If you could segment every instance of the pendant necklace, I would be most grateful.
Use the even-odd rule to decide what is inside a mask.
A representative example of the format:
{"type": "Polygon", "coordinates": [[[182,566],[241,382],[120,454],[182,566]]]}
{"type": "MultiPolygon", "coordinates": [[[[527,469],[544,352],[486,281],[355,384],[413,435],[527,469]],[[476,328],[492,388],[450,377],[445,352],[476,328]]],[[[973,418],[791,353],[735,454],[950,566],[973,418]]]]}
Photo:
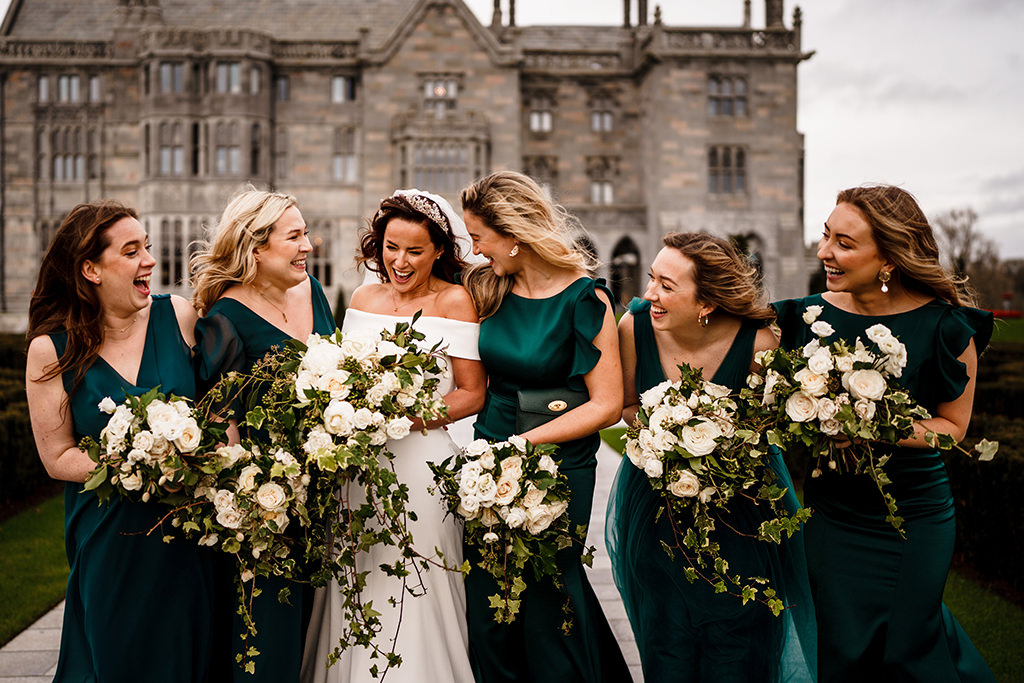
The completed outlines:
{"type": "Polygon", "coordinates": [[[262,290],[257,289],[256,292],[265,300],[276,310],[281,314],[285,324],[287,324],[288,320],[287,316],[283,310],[279,307],[264,294],[262,290]]]}

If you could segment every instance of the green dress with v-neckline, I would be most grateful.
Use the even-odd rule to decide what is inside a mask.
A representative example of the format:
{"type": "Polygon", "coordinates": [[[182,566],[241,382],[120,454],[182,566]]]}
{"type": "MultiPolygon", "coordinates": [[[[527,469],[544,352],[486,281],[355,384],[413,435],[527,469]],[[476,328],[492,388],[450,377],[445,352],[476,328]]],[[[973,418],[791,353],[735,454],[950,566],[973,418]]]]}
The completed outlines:
{"type": "MultiPolygon", "coordinates": [[[[234,653],[241,652],[244,627],[241,618],[236,614],[237,596],[233,579],[238,567],[228,555],[219,561],[219,656],[227,660],[233,680],[248,683],[298,683],[300,673],[304,638],[311,611],[312,590],[308,583],[296,583],[276,577],[260,578],[257,585],[263,592],[253,600],[252,613],[259,634],[248,642],[262,653],[254,659],[255,675],[248,674],[234,663],[234,653]],[[290,605],[278,602],[279,590],[290,588],[290,605]]],[[[196,324],[196,377],[201,392],[206,391],[229,371],[247,371],[269,351],[286,343],[292,337],[235,299],[221,297],[196,324]]],[[[325,336],[335,331],[335,322],[328,302],[319,281],[310,276],[314,332],[325,336]]],[[[289,529],[298,530],[298,525],[290,525],[289,529]]]]}
{"type": "MultiPolygon", "coordinates": [[[[156,503],[133,502],[117,496],[102,506],[93,492],[82,491],[82,484],[68,483],[65,488],[65,544],[70,567],[55,681],[131,683],[142,680],[169,683],[218,681],[212,670],[213,650],[214,595],[213,552],[181,538],[164,544],[160,531],[145,536],[167,509],[156,503]]],[[[97,441],[110,416],[98,410],[98,403],[107,395],[119,404],[128,395],[140,396],[158,385],[162,393],[192,398],[195,392],[190,350],[181,334],[169,295],[153,296],[142,358],[135,383],[128,381],[99,356],[73,391],[73,372],[64,372],[62,379],[69,396],[70,415],[76,440],[89,435],[97,441]]],[[[51,335],[59,358],[67,347],[66,333],[51,335]]]]}
{"type": "MultiPolygon", "coordinates": [[[[657,515],[663,503],[644,472],[623,457],[609,497],[605,536],[615,581],[634,632],[646,681],[664,682],[749,683],[810,682],[816,680],[815,623],[800,532],[779,545],[761,542],[728,531],[725,526],[753,535],[765,517],[762,509],[741,498],[734,499],[715,536],[732,571],[742,576],[764,576],[789,608],[776,618],[767,607],[753,601],[745,604],[735,596],[716,593],[711,585],[700,580],[690,583],[683,573],[688,565],[680,555],[670,559],[661,544],[676,545],[667,517],[657,515]]],[[[650,302],[635,300],[628,306],[633,319],[636,360],[635,386],[640,394],[666,380],[649,314],[650,302]]],[[[736,391],[746,386],[757,333],[762,324],[745,319],[711,380],[736,391]]],[[[790,476],[779,452],[772,448],[769,463],[780,485],[790,489],[782,503],[791,512],[799,508],[790,476]]]]}

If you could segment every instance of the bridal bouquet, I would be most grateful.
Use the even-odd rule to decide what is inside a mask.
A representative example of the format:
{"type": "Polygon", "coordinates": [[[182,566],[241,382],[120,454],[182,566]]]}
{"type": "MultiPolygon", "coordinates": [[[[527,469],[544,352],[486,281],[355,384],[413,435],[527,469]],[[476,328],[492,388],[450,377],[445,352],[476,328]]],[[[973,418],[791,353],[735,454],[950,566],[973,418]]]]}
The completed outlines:
{"type": "MultiPolygon", "coordinates": [[[[713,584],[717,591],[737,593],[744,602],[756,598],[769,606],[777,616],[785,606],[763,577],[743,577],[730,573],[728,558],[722,556],[716,537],[717,522],[723,521],[732,501],[743,498],[766,506],[770,512],[757,530],[758,540],[779,543],[785,535],[793,535],[810,514],[805,508],[790,515],[781,504],[787,489],[779,486],[769,462],[768,444],[761,437],[769,419],[749,389],[736,396],[726,387],[704,380],[700,371],[680,364],[681,378],[675,382],[666,381],[644,392],[635,423],[627,429],[625,453],[632,463],[647,475],[652,486],[663,498],[664,506],[676,542],[674,548],[680,550],[690,565],[685,572],[691,583],[699,577],[713,584]]],[[[671,557],[675,554],[672,546],[662,544],[671,557]]]]}
{"type": "MultiPolygon", "coordinates": [[[[497,579],[501,591],[489,599],[498,623],[511,623],[519,612],[521,594],[528,587],[523,577],[528,567],[536,580],[548,579],[560,585],[556,554],[574,543],[585,544],[586,527],[581,525],[572,530],[567,512],[570,493],[565,475],[559,473],[558,465],[552,456],[558,451],[555,444],[535,445],[514,434],[507,441],[492,443],[482,439],[475,440],[454,456],[439,464],[430,464],[437,487],[451,512],[463,520],[465,527],[465,542],[478,550],[481,558],[479,566],[497,579]]],[[[593,548],[586,548],[582,559],[589,564],[592,559],[593,548]]],[[[563,627],[567,632],[571,626],[568,620],[563,627]]]]}
{"type": "MultiPolygon", "coordinates": [[[[776,349],[764,352],[756,359],[765,371],[747,378],[750,385],[763,386],[763,405],[774,414],[777,427],[768,432],[771,442],[783,448],[799,443],[808,448],[817,462],[810,476],[821,476],[822,466],[841,472],[867,473],[875,483],[888,509],[887,521],[902,534],[902,522],[894,497],[883,488],[890,482],[884,468],[892,449],[876,454],[873,443],[895,445],[901,440],[912,436],[914,421],[930,418],[928,411],[918,405],[898,382],[907,363],[907,349],[885,325],[877,324],[865,329],[866,342],[859,337],[851,344],[844,340],[826,341],[835,331],[827,322],[818,319],[823,309],[813,305],[806,308],[802,318],[817,337],[803,347],[790,351],[776,349]],[[837,446],[837,441],[851,443],[837,446]]],[[[938,448],[947,449],[957,447],[950,435],[929,432],[926,439],[938,448]]],[[[977,445],[983,461],[991,458],[999,444],[984,440],[977,445]]]]}
{"type": "MultiPolygon", "coordinates": [[[[440,349],[422,347],[423,336],[408,323],[399,323],[393,331],[384,331],[378,339],[336,332],[325,337],[314,333],[303,343],[296,341],[268,354],[247,373],[231,373],[208,396],[211,405],[227,405],[246,395],[249,401],[238,430],[250,439],[245,450],[266,463],[260,470],[267,476],[289,479],[282,491],[305,533],[281,538],[282,543],[301,546],[303,576],[319,587],[335,579],[342,597],[344,630],[332,661],[348,646],[359,645],[379,650],[373,641],[380,628],[379,614],[359,598],[367,571],[357,571],[356,557],[376,545],[398,546],[401,557],[417,557],[408,528],[408,489],[396,478],[385,443],[408,436],[416,418],[424,422],[445,415],[446,405],[434,392],[444,371],[440,349]]],[[[256,546],[258,564],[241,568],[241,583],[264,574],[293,575],[298,558],[256,546]]],[[[220,488],[211,485],[202,492],[216,506],[220,488]]],[[[399,577],[409,573],[401,559],[388,570],[399,577]]],[[[204,514],[208,523],[223,512],[215,507],[204,514]]],[[[381,652],[392,665],[400,660],[393,652],[381,652]]],[[[281,535],[285,527],[275,524],[269,528],[281,535]]]]}
{"type": "Polygon", "coordinates": [[[167,398],[157,387],[140,396],[128,395],[123,403],[118,404],[110,397],[105,397],[98,405],[99,409],[110,416],[97,441],[87,436],[79,445],[97,464],[85,483],[84,490],[94,490],[102,502],[116,493],[131,500],[176,502],[183,499],[182,487],[195,486],[199,476],[192,465],[202,451],[224,441],[224,430],[209,422],[187,399],[173,395],[167,398]]]}

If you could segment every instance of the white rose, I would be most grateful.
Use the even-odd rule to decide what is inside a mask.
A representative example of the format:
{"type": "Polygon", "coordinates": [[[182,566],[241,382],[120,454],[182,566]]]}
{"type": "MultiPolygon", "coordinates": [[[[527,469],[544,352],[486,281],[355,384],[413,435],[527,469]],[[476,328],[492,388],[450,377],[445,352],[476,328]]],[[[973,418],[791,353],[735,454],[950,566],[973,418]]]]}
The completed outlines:
{"type": "Polygon", "coordinates": [[[720,417],[714,417],[714,421],[720,429],[722,435],[726,438],[732,438],[736,430],[735,426],[731,419],[720,417]]]}
{"type": "Polygon", "coordinates": [[[345,356],[353,358],[361,363],[376,358],[376,344],[372,339],[351,335],[346,335],[343,339],[340,345],[341,351],[345,356]]]}
{"type": "Polygon", "coordinates": [[[642,453],[642,449],[638,441],[633,439],[630,439],[626,441],[625,454],[636,468],[642,469],[641,459],[642,453]]]}
{"type": "Polygon", "coordinates": [[[649,412],[656,406],[661,403],[666,391],[672,386],[672,383],[666,380],[642,393],[640,397],[643,408],[649,412]]]}
{"type": "Polygon", "coordinates": [[[565,499],[551,503],[549,506],[554,520],[556,520],[568,509],[569,503],[565,499]]]}
{"type": "Polygon", "coordinates": [[[256,486],[255,480],[257,475],[261,473],[260,466],[251,464],[244,467],[239,474],[237,484],[237,490],[245,492],[252,491],[256,486]]]}
{"type": "Polygon", "coordinates": [[[817,416],[817,401],[809,394],[803,391],[796,391],[787,400],[785,408],[788,417],[795,422],[806,422],[817,416]]]}
{"type": "Polygon", "coordinates": [[[656,433],[674,425],[672,406],[661,404],[648,416],[649,429],[656,433]]]}
{"type": "Polygon", "coordinates": [[[123,488],[128,491],[135,491],[141,489],[142,485],[142,478],[138,472],[132,472],[131,474],[120,476],[120,483],[123,488]]]}
{"type": "Polygon", "coordinates": [[[544,454],[538,460],[538,468],[553,475],[557,475],[558,471],[558,465],[551,456],[544,454]]]}
{"type": "Polygon", "coordinates": [[[502,475],[498,480],[496,484],[496,491],[494,497],[494,503],[500,505],[509,505],[520,491],[520,486],[519,481],[508,476],[502,475]]]}
{"type": "Polygon", "coordinates": [[[855,399],[867,399],[873,401],[880,400],[884,395],[887,386],[884,378],[881,373],[873,369],[860,369],[843,376],[843,384],[848,389],[855,399]]]}
{"type": "Polygon", "coordinates": [[[823,311],[823,307],[818,305],[810,305],[812,306],[807,306],[802,316],[804,322],[809,325],[813,323],[823,311]]]}
{"type": "Polygon", "coordinates": [[[216,517],[217,523],[226,528],[231,529],[237,529],[241,525],[242,519],[242,515],[240,511],[233,507],[229,507],[218,510],[216,517]]]}
{"type": "Polygon", "coordinates": [[[239,444],[229,446],[225,445],[217,448],[216,453],[219,458],[222,459],[221,467],[227,468],[232,466],[240,460],[247,459],[249,454],[244,447],[239,444]]]}
{"type": "Polygon", "coordinates": [[[303,451],[309,455],[314,455],[323,450],[331,450],[334,446],[333,439],[327,432],[322,425],[315,425],[309,432],[306,440],[303,445],[303,451]]]}
{"type": "Polygon", "coordinates": [[[828,419],[820,420],[819,425],[820,428],[823,433],[830,436],[834,436],[840,432],[842,426],[840,422],[832,417],[828,419]]]}
{"type": "Polygon", "coordinates": [[[651,478],[658,478],[663,475],[664,467],[663,462],[655,457],[646,460],[643,468],[646,475],[651,478]]]}
{"type": "Polygon", "coordinates": [[[123,469],[126,465],[142,462],[148,462],[152,459],[147,451],[137,448],[132,448],[127,454],[126,458],[127,462],[122,466],[122,471],[130,471],[123,469]]]}
{"type": "Polygon", "coordinates": [[[184,419],[184,424],[179,436],[174,442],[180,451],[184,453],[189,453],[198,448],[202,437],[202,433],[195,419],[190,417],[184,419]]]}
{"type": "Polygon", "coordinates": [[[504,521],[509,528],[519,528],[526,522],[527,516],[526,511],[521,507],[516,506],[509,509],[504,521]]]}
{"type": "Polygon", "coordinates": [[[110,396],[105,397],[98,403],[97,408],[102,412],[107,414],[111,414],[116,410],[116,405],[110,396]]]}
{"type": "Polygon", "coordinates": [[[893,339],[893,334],[887,327],[881,324],[875,324],[866,329],[865,333],[869,340],[879,345],[884,341],[893,339]]]}
{"type": "Polygon", "coordinates": [[[805,367],[794,374],[794,378],[799,384],[802,390],[812,396],[821,396],[827,391],[827,378],[825,375],[817,374],[808,367],[805,367]]]}
{"type": "Polygon", "coordinates": [[[884,365],[884,369],[893,377],[901,377],[907,362],[907,353],[904,346],[898,353],[889,356],[884,365]]]}
{"type": "Polygon", "coordinates": [[[678,443],[678,439],[674,433],[667,431],[662,431],[654,436],[653,447],[660,452],[667,452],[673,448],[678,443]]]}
{"type": "Polygon", "coordinates": [[[411,425],[413,424],[412,420],[404,416],[392,419],[387,423],[386,432],[388,438],[393,439],[401,439],[407,436],[410,432],[411,425]]]}
{"type": "Polygon", "coordinates": [[[515,434],[508,437],[508,443],[512,446],[518,451],[524,453],[526,452],[526,446],[527,442],[525,438],[517,434],[515,434]]]}
{"type": "Polygon", "coordinates": [[[836,369],[843,373],[847,373],[853,371],[854,357],[850,354],[844,354],[842,355],[833,357],[834,364],[836,369]]]}
{"type": "Polygon", "coordinates": [[[888,355],[897,355],[900,353],[901,349],[905,351],[905,347],[899,340],[894,337],[890,337],[877,342],[878,348],[884,353],[888,355]]]}
{"type": "Polygon", "coordinates": [[[817,412],[817,417],[819,421],[829,420],[835,417],[835,416],[838,411],[838,406],[832,399],[825,397],[818,399],[817,412]]]}
{"type": "Polygon", "coordinates": [[[376,343],[376,351],[378,356],[383,359],[384,357],[391,356],[395,356],[400,360],[404,355],[406,350],[389,340],[381,340],[376,343]]]}
{"type": "Polygon", "coordinates": [[[462,495],[460,492],[460,503],[457,512],[467,520],[471,520],[476,518],[479,512],[480,506],[479,498],[475,495],[470,494],[462,495]]]}
{"type": "Polygon", "coordinates": [[[308,371],[315,376],[319,377],[339,368],[343,360],[343,349],[328,340],[321,338],[316,338],[308,347],[303,357],[299,367],[300,372],[304,370],[308,371]]]}
{"type": "Polygon", "coordinates": [[[863,421],[870,421],[874,416],[876,407],[874,402],[866,399],[859,399],[853,403],[854,411],[863,421]]]}
{"type": "Polygon", "coordinates": [[[146,452],[149,452],[153,450],[155,444],[155,440],[152,433],[147,430],[142,430],[135,434],[132,440],[132,447],[146,452]]]}
{"type": "Polygon", "coordinates": [[[680,425],[684,423],[693,417],[693,412],[686,404],[680,404],[671,407],[671,418],[674,424],[680,425]]]}
{"type": "Polygon", "coordinates": [[[350,389],[350,385],[346,383],[350,377],[350,373],[341,369],[336,369],[327,372],[321,376],[317,382],[316,387],[320,390],[328,393],[332,399],[344,399],[349,395],[350,389]]]}
{"type": "Polygon", "coordinates": [[[478,460],[481,467],[485,470],[492,470],[496,463],[495,457],[493,452],[487,451],[480,456],[478,460]]]}
{"type": "Polygon", "coordinates": [[[692,394],[687,398],[686,403],[687,407],[691,409],[696,409],[700,404],[699,398],[697,394],[692,394]]]}
{"type": "Polygon", "coordinates": [[[269,482],[260,486],[256,493],[255,499],[258,504],[266,510],[273,511],[279,511],[287,504],[287,494],[282,486],[274,482],[269,482]]]}
{"type": "Polygon", "coordinates": [[[832,335],[835,331],[833,327],[828,323],[819,319],[811,325],[811,331],[819,337],[827,337],[832,335]]]}
{"type": "Polygon", "coordinates": [[[184,425],[177,411],[172,407],[158,400],[153,400],[147,408],[147,420],[154,435],[162,437],[169,441],[173,442],[180,436],[180,432],[184,425]]]}
{"type": "Polygon", "coordinates": [[[272,522],[277,526],[276,533],[283,533],[287,527],[290,521],[286,511],[282,510],[276,511],[268,511],[263,515],[263,519],[267,522],[272,522]]]}
{"type": "Polygon", "coordinates": [[[816,374],[821,375],[825,375],[833,369],[834,365],[833,357],[828,348],[822,348],[809,358],[807,367],[816,374]]]}
{"type": "MultiPolygon", "coordinates": [[[[212,497],[212,501],[216,510],[220,510],[234,507],[235,500],[234,495],[230,490],[220,489],[221,490],[216,490],[212,497]]],[[[210,497],[208,493],[206,497],[210,497]]]]}
{"type": "Polygon", "coordinates": [[[311,400],[307,395],[307,390],[312,390],[316,381],[316,377],[310,370],[301,370],[296,374],[295,385],[295,389],[297,400],[302,405],[308,404],[311,400]]]}
{"type": "Polygon", "coordinates": [[[814,339],[808,343],[802,348],[802,353],[805,358],[809,358],[819,351],[821,347],[819,339],[814,339]]]}
{"type": "Polygon", "coordinates": [[[695,456],[702,456],[710,454],[716,447],[715,439],[722,436],[720,428],[713,420],[701,419],[696,426],[684,425],[681,431],[682,446],[690,453],[695,456]]]}
{"type": "Polygon", "coordinates": [[[351,419],[354,427],[359,430],[364,430],[368,427],[374,424],[374,413],[367,408],[360,408],[354,412],[351,419]]]}
{"type": "Polygon", "coordinates": [[[477,485],[477,495],[481,505],[487,506],[494,503],[497,492],[497,486],[495,481],[490,473],[485,473],[479,479],[477,485]]]}
{"type": "Polygon", "coordinates": [[[384,398],[388,395],[386,390],[379,384],[370,388],[366,393],[366,398],[369,403],[374,406],[378,406],[382,405],[384,398]]]}
{"type": "Polygon", "coordinates": [[[522,476],[522,458],[519,456],[508,456],[500,462],[501,470],[501,476],[508,476],[518,481],[522,476]]]}
{"type": "Polygon", "coordinates": [[[536,535],[547,529],[553,522],[555,518],[552,509],[547,505],[542,504],[526,510],[527,517],[525,527],[529,533],[536,535]]]}
{"type": "Polygon", "coordinates": [[[489,442],[484,439],[477,439],[467,444],[463,449],[466,454],[473,457],[478,457],[486,453],[491,451],[491,446],[489,442]]]}
{"type": "Polygon", "coordinates": [[[732,392],[729,388],[725,386],[711,382],[705,382],[703,390],[708,395],[717,398],[725,398],[732,392]]]}
{"type": "Polygon", "coordinates": [[[669,492],[678,497],[684,498],[697,496],[700,490],[700,484],[699,480],[695,474],[689,470],[681,470],[677,478],[668,485],[669,492]]]}
{"type": "Polygon", "coordinates": [[[538,489],[531,484],[529,484],[522,501],[523,506],[528,509],[541,504],[546,496],[546,491],[538,489]]]}
{"type": "Polygon", "coordinates": [[[347,435],[351,433],[352,429],[352,423],[355,411],[354,407],[351,404],[341,400],[332,400],[325,409],[323,414],[325,430],[330,434],[347,435]]]}

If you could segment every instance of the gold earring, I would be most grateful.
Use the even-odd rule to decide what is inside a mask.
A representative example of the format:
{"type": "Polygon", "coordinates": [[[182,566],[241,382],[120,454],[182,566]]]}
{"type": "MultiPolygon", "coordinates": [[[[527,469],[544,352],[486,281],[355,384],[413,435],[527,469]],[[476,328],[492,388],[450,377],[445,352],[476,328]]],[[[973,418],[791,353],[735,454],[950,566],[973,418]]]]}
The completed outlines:
{"type": "Polygon", "coordinates": [[[518,255],[519,251],[519,246],[517,242],[510,251],[509,254],[510,257],[514,257],[518,255]]]}
{"type": "Polygon", "coordinates": [[[880,270],[877,277],[881,284],[881,291],[883,294],[888,293],[889,289],[887,285],[891,278],[891,272],[883,270],[880,270]]]}
{"type": "Polygon", "coordinates": [[[698,314],[698,322],[702,328],[706,328],[709,324],[709,314],[698,314]]]}

